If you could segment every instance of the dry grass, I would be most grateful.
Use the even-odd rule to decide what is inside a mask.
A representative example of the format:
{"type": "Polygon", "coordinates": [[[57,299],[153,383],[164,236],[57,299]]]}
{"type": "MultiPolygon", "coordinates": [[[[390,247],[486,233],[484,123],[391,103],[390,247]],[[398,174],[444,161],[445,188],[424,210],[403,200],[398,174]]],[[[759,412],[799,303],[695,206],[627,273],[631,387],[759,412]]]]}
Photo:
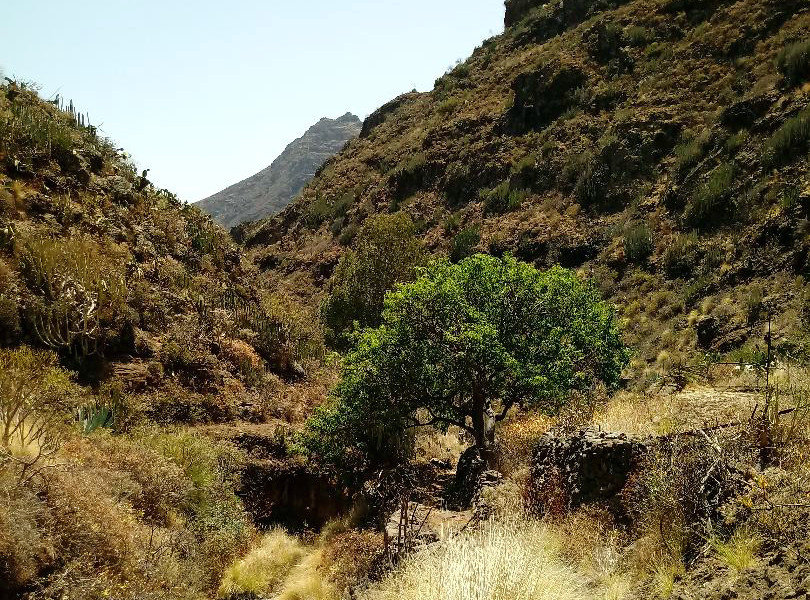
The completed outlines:
{"type": "Polygon", "coordinates": [[[490,521],[477,531],[468,532],[432,546],[412,556],[396,571],[364,595],[367,600],[421,600],[431,598],[449,600],[584,600],[590,596],[585,579],[559,557],[559,542],[543,523],[524,521],[490,521]]]}
{"type": "Polygon", "coordinates": [[[761,537],[739,528],[728,540],[723,541],[719,539],[711,539],[710,544],[715,554],[722,562],[735,571],[743,571],[753,566],[756,562],[757,554],[762,543],[761,537]]]}
{"type": "Polygon", "coordinates": [[[469,445],[462,441],[458,428],[452,427],[448,431],[443,433],[431,428],[425,428],[417,431],[415,441],[415,447],[414,451],[416,457],[425,460],[429,460],[435,458],[441,460],[448,460],[454,463],[469,445]]]}
{"type": "Polygon", "coordinates": [[[230,595],[251,593],[257,595],[267,595],[276,593],[282,589],[282,585],[292,569],[306,557],[306,551],[301,542],[280,529],[274,529],[265,535],[257,546],[243,558],[235,563],[226,571],[219,589],[220,596],[226,597],[230,595]]]}
{"type": "Polygon", "coordinates": [[[530,413],[514,417],[505,422],[497,431],[496,468],[506,476],[510,476],[527,468],[535,444],[539,438],[549,430],[554,423],[553,419],[543,415],[530,413]]]}
{"type": "Polygon", "coordinates": [[[659,435],[669,433],[678,427],[681,420],[676,403],[672,396],[657,395],[639,395],[623,392],[618,394],[605,405],[599,408],[594,416],[593,424],[606,431],[620,431],[628,434],[643,435],[659,435]]]}

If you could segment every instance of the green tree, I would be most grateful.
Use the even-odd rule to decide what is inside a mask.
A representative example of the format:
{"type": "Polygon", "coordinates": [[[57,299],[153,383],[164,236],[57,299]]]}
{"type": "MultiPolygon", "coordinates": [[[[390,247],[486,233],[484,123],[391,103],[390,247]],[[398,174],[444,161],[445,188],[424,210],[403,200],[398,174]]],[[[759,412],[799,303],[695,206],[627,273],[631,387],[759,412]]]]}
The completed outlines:
{"type": "Polygon", "coordinates": [[[321,317],[327,329],[327,339],[332,345],[345,348],[355,322],[362,326],[375,326],[379,324],[386,292],[398,283],[414,280],[417,267],[425,263],[426,253],[422,242],[416,235],[416,226],[407,214],[399,212],[391,215],[383,214],[369,218],[358,234],[353,249],[346,252],[339,263],[330,283],[329,293],[321,308],[321,317]]]}
{"type": "Polygon", "coordinates": [[[386,296],[381,326],[364,330],[347,356],[333,404],[320,410],[310,422],[310,448],[345,461],[346,449],[356,449],[379,460],[400,452],[403,433],[416,426],[432,425],[443,430],[454,424],[472,435],[484,459],[489,459],[497,425],[516,405],[556,414],[575,390],[587,390],[600,381],[615,388],[630,354],[620,338],[612,308],[600,299],[596,290],[569,271],[558,267],[542,272],[507,255],[500,259],[478,254],[455,265],[445,260],[432,263],[415,282],[400,286],[386,296]]]}

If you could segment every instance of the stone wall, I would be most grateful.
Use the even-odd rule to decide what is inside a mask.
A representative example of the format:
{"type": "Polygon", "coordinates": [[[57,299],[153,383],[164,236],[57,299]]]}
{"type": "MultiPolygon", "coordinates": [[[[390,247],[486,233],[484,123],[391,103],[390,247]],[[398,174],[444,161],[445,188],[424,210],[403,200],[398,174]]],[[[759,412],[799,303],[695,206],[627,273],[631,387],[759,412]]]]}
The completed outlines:
{"type": "Polygon", "coordinates": [[[538,443],[533,455],[531,469],[530,491],[537,504],[535,508],[541,511],[549,509],[548,503],[560,504],[554,508],[569,511],[588,503],[605,502],[621,513],[617,497],[627,483],[631,474],[639,465],[648,447],[648,441],[638,438],[632,438],[620,433],[611,433],[590,429],[586,429],[574,435],[566,436],[551,432],[543,436],[538,443]]]}

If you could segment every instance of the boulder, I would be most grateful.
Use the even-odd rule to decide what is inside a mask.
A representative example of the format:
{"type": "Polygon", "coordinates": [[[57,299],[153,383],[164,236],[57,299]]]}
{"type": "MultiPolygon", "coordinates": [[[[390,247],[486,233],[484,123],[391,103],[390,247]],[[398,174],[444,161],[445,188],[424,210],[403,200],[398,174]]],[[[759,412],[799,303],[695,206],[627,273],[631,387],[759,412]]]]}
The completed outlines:
{"type": "Polygon", "coordinates": [[[463,510],[469,508],[480,494],[482,488],[496,486],[501,483],[503,477],[500,472],[488,469],[486,463],[481,456],[480,450],[474,446],[464,451],[459,459],[455,477],[450,495],[450,504],[463,510]]]}

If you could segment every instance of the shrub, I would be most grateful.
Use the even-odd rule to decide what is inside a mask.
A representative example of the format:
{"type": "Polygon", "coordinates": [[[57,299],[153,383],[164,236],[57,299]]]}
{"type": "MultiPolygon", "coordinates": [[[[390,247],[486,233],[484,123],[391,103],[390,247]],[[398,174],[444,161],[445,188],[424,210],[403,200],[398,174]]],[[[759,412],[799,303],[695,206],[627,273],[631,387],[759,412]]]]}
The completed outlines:
{"type": "Polygon", "coordinates": [[[37,298],[25,315],[30,328],[41,343],[55,349],[71,349],[85,355],[94,353],[106,342],[105,337],[114,333],[114,328],[122,325],[119,318],[126,312],[126,287],[123,277],[127,257],[126,252],[115,246],[103,246],[88,236],[76,236],[65,239],[56,239],[43,235],[34,235],[22,240],[16,248],[22,279],[37,298]]]}
{"type": "Polygon", "coordinates": [[[230,557],[242,551],[250,538],[252,527],[241,502],[234,493],[238,473],[243,457],[237,450],[223,443],[216,443],[202,436],[186,431],[172,433],[145,432],[138,439],[141,444],[156,451],[181,469],[192,485],[191,491],[182,507],[189,519],[188,528],[196,537],[199,544],[201,565],[205,575],[209,578],[205,585],[213,585],[230,561],[230,557]]]}
{"type": "Polygon", "coordinates": [[[20,309],[16,298],[0,294],[0,344],[8,344],[18,341],[21,331],[20,309]]]}
{"type": "Polygon", "coordinates": [[[39,525],[45,517],[39,500],[33,491],[20,487],[12,476],[0,474],[0,489],[4,490],[4,500],[0,505],[0,581],[4,582],[3,592],[11,592],[29,586],[43,566],[47,566],[49,562],[42,551],[46,546],[48,541],[39,525]]]}
{"type": "Polygon", "coordinates": [[[261,300],[261,309],[268,319],[278,324],[278,329],[268,328],[264,329],[253,343],[256,349],[274,367],[286,373],[294,362],[309,359],[321,359],[325,352],[323,332],[317,317],[309,307],[305,307],[295,300],[283,294],[265,294],[261,300]]]}
{"type": "Polygon", "coordinates": [[[255,382],[261,375],[263,371],[263,362],[252,346],[241,340],[229,339],[225,339],[220,342],[221,352],[221,356],[227,361],[249,382],[255,382]]]}
{"type": "Polygon", "coordinates": [[[676,156],[675,167],[677,171],[683,173],[694,167],[703,157],[711,138],[711,132],[705,129],[701,134],[676,146],[674,151],[676,156]]]}
{"type": "Polygon", "coordinates": [[[761,538],[748,532],[743,529],[737,529],[729,539],[724,541],[717,538],[711,538],[710,543],[711,547],[719,559],[733,570],[738,571],[743,571],[751,567],[755,562],[757,553],[762,543],[761,538]]]}
{"type": "Polygon", "coordinates": [[[423,244],[416,235],[416,226],[406,213],[396,213],[392,215],[381,214],[368,219],[359,233],[353,250],[347,251],[341,259],[329,284],[329,293],[321,307],[321,318],[327,329],[327,340],[334,345],[344,348],[348,341],[346,337],[356,321],[363,326],[378,324],[382,310],[385,293],[399,283],[413,279],[416,274],[416,268],[424,263],[425,253],[423,244]]]}
{"type": "Polygon", "coordinates": [[[708,180],[692,198],[687,207],[684,217],[686,222],[693,227],[701,229],[707,229],[728,217],[731,213],[733,205],[730,199],[730,190],[733,185],[736,170],[732,163],[723,163],[713,171],[708,180]]]}
{"type": "Polygon", "coordinates": [[[437,108],[437,112],[443,117],[447,117],[454,112],[461,104],[461,100],[456,97],[450,97],[439,104],[437,108]]]}
{"type": "Polygon", "coordinates": [[[479,600],[573,600],[588,597],[586,579],[559,558],[555,539],[540,522],[489,522],[484,524],[480,531],[465,532],[433,545],[407,558],[403,564],[380,583],[373,586],[369,598],[408,600],[439,598],[447,600],[466,600],[472,598],[479,600]]]}
{"type": "Polygon", "coordinates": [[[459,262],[472,255],[481,239],[478,227],[472,226],[464,229],[454,236],[452,240],[449,258],[453,262],[459,262]]]}
{"type": "Polygon", "coordinates": [[[651,43],[654,39],[654,32],[645,27],[636,25],[628,27],[624,32],[624,36],[630,45],[638,47],[644,47],[651,43]]]}
{"type": "Polygon", "coordinates": [[[523,189],[513,189],[510,181],[506,181],[491,190],[482,193],[484,200],[484,210],[486,214],[501,214],[519,208],[522,203],[528,194],[528,191],[523,189]]]}
{"type": "Polygon", "coordinates": [[[778,55],[776,61],[777,68],[782,74],[789,85],[797,85],[810,77],[810,39],[792,44],[781,51],[778,55]]]}
{"type": "Polygon", "coordinates": [[[355,195],[351,192],[347,192],[335,197],[329,197],[318,194],[315,199],[310,202],[306,209],[304,220],[309,227],[317,227],[327,221],[332,221],[346,216],[348,210],[355,202],[355,195]]]}
{"type": "Polygon", "coordinates": [[[13,467],[22,480],[28,477],[42,459],[57,452],[60,441],[60,425],[68,409],[80,394],[79,388],[73,384],[70,374],[59,367],[55,355],[49,352],[31,350],[28,346],[13,350],[0,350],[0,472],[13,467]]]}
{"type": "Polygon", "coordinates": [[[769,166],[777,166],[789,163],[799,155],[807,152],[810,139],[810,109],[806,109],[786,122],[769,138],[765,144],[763,154],[763,162],[769,166]]]}
{"type": "Polygon", "coordinates": [[[79,143],[81,133],[70,119],[68,115],[51,105],[40,102],[31,92],[22,91],[10,102],[8,111],[0,112],[0,149],[13,155],[19,159],[38,155],[55,156],[64,156],[70,153],[75,145],[79,143]]]}
{"type": "Polygon", "coordinates": [[[698,239],[696,234],[690,234],[686,235],[678,235],[674,237],[669,245],[665,250],[662,262],[662,266],[665,273],[671,279],[683,277],[690,277],[694,275],[694,269],[698,263],[699,259],[698,248],[698,239]]]}
{"type": "Polygon", "coordinates": [[[578,202],[585,207],[599,205],[605,200],[606,196],[607,188],[610,182],[611,175],[609,167],[598,157],[591,157],[584,165],[582,169],[579,173],[574,190],[574,194],[578,202]]]}
{"type": "Polygon", "coordinates": [[[654,248],[652,233],[646,223],[641,223],[629,227],[625,233],[624,242],[625,257],[631,263],[642,265],[646,263],[654,248]]]}

